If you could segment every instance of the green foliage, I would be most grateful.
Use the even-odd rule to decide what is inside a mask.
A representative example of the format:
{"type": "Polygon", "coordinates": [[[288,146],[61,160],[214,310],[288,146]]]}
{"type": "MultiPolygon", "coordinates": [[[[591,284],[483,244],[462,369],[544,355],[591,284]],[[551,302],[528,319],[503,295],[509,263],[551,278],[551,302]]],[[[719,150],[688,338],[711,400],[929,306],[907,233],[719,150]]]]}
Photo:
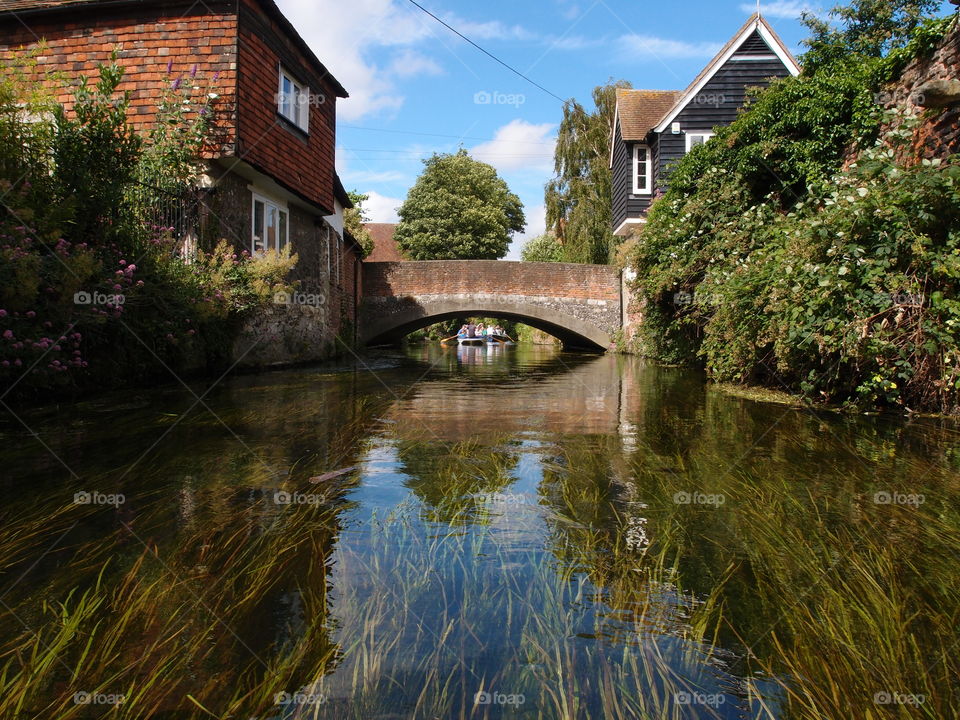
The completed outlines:
{"type": "Polygon", "coordinates": [[[903,47],[909,42],[915,30],[922,25],[927,18],[941,7],[941,0],[851,0],[848,5],[837,5],[830,10],[827,20],[808,12],[803,13],[804,24],[811,30],[811,37],[805,42],[810,49],[804,56],[804,70],[811,73],[841,58],[853,55],[878,58],[886,55],[892,50],[903,47]],[[839,26],[831,25],[830,19],[839,20],[839,26]]]}
{"type": "Polygon", "coordinates": [[[346,229],[359,243],[363,251],[363,257],[368,257],[374,248],[373,240],[369,232],[362,224],[370,220],[364,211],[363,204],[369,199],[369,195],[360,193],[356,191],[349,191],[348,195],[354,207],[344,210],[344,225],[346,229]]]}
{"type": "MultiPolygon", "coordinates": [[[[875,141],[883,116],[873,97],[892,60],[850,54],[803,76],[778,82],[762,93],[742,116],[676,165],[669,192],[653,206],[648,223],[633,244],[632,263],[638,272],[637,293],[647,302],[641,344],[662,360],[674,363],[703,363],[712,378],[723,381],[767,383],[818,400],[951,411],[960,406],[956,292],[960,268],[960,176],[956,163],[925,163],[914,168],[897,165],[893,147],[910,139],[916,120],[902,118],[897,131],[875,141]],[[851,148],[859,148],[859,163],[841,170],[851,148]]],[[[929,47],[929,24],[915,31],[922,47],[929,47]]]]}
{"type": "Polygon", "coordinates": [[[189,99],[198,88],[175,83],[160,110],[161,126],[141,137],[127,124],[128,96],[117,91],[123,71],[114,63],[100,67],[99,81],[92,87],[84,77],[75,88],[71,112],[53,102],[40,85],[32,83],[22,66],[0,67],[0,194],[4,195],[0,223],[0,373],[19,394],[138,381],[157,375],[224,364],[232,344],[233,331],[244,314],[270,300],[297,258],[268,256],[254,260],[223,243],[209,256],[202,253],[188,262],[179,257],[180,244],[167,229],[151,225],[148,210],[152,201],[142,190],[176,198],[188,189],[199,173],[201,152],[209,126],[201,110],[209,110],[210,94],[198,103],[189,99]]]}
{"type": "Polygon", "coordinates": [[[562,262],[564,249],[553,233],[549,231],[529,239],[525,244],[521,250],[521,260],[529,262],[562,262]]]}
{"type": "Polygon", "coordinates": [[[611,172],[609,167],[610,135],[616,104],[616,89],[632,87],[625,81],[615,81],[595,88],[593,92],[594,112],[589,112],[573,99],[564,106],[564,114],[559,128],[555,154],[555,178],[548,182],[545,192],[545,202],[547,210],[547,226],[552,229],[563,247],[563,260],[569,262],[606,264],[610,262],[615,248],[615,239],[611,230],[611,172]]]}
{"type": "Polygon", "coordinates": [[[443,259],[498,259],[507,254],[511,232],[523,231],[525,220],[521,202],[491,166],[471,158],[463,148],[455,154],[435,154],[424,162],[425,168],[399,211],[401,221],[396,232],[396,239],[401,251],[414,260],[443,259]]]}

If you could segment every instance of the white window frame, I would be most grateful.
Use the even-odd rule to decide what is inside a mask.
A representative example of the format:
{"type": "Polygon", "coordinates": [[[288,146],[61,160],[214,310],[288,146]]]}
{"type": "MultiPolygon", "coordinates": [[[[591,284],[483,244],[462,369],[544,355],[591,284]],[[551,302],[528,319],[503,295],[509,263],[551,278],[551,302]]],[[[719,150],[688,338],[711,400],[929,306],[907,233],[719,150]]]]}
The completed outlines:
{"type": "Polygon", "coordinates": [[[251,255],[261,255],[270,249],[282,252],[291,242],[289,230],[290,213],[286,204],[252,191],[252,197],[250,213],[251,225],[250,243],[251,255]],[[264,224],[266,228],[266,220],[269,208],[276,209],[278,222],[277,229],[276,248],[270,248],[266,248],[265,239],[261,238],[264,245],[262,250],[257,248],[255,223],[256,219],[256,206],[259,201],[264,207],[264,224]]]}
{"type": "Polygon", "coordinates": [[[686,131],[686,152],[689,153],[693,147],[692,142],[692,138],[697,137],[702,137],[704,138],[703,142],[705,143],[715,136],[716,133],[712,131],[686,131]]]}
{"type": "Polygon", "coordinates": [[[279,80],[277,98],[277,110],[279,114],[305,133],[309,133],[310,96],[309,87],[297,82],[293,75],[287,71],[281,66],[279,70],[279,80]],[[284,88],[285,81],[290,83],[292,98],[287,103],[287,93],[284,88]]]}
{"type": "Polygon", "coordinates": [[[648,145],[642,144],[633,145],[632,158],[632,178],[633,194],[646,195],[652,194],[652,170],[653,162],[651,149],[648,145]],[[637,184],[637,180],[639,173],[639,152],[641,149],[646,150],[646,171],[645,175],[646,183],[646,189],[639,188],[637,184]]]}

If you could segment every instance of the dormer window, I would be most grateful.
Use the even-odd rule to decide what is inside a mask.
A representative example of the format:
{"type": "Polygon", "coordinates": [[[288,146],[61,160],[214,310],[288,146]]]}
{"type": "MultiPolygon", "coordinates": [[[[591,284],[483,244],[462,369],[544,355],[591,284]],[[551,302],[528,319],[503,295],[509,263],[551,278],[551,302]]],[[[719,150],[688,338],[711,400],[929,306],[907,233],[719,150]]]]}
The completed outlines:
{"type": "Polygon", "coordinates": [[[278,103],[278,113],[305,133],[309,132],[309,117],[310,97],[309,88],[298,83],[288,72],[281,68],[279,82],[278,103]]]}
{"type": "Polygon", "coordinates": [[[633,194],[651,194],[652,182],[652,164],[650,152],[650,148],[645,145],[635,145],[633,149],[633,194]]]}

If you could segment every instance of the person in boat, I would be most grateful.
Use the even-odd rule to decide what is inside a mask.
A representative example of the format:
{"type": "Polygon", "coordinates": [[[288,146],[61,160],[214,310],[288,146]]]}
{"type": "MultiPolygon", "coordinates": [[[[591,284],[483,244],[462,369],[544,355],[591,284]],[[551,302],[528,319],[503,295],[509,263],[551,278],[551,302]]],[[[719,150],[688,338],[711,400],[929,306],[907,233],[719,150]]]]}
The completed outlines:
{"type": "Polygon", "coordinates": [[[473,338],[477,337],[477,327],[474,323],[470,323],[466,325],[467,333],[467,338],[473,338]]]}
{"type": "Polygon", "coordinates": [[[467,337],[468,335],[468,325],[464,324],[460,329],[458,332],[458,336],[461,337],[467,337]]]}
{"type": "Polygon", "coordinates": [[[477,325],[477,335],[480,337],[485,337],[487,332],[485,325],[481,323],[477,325]]]}

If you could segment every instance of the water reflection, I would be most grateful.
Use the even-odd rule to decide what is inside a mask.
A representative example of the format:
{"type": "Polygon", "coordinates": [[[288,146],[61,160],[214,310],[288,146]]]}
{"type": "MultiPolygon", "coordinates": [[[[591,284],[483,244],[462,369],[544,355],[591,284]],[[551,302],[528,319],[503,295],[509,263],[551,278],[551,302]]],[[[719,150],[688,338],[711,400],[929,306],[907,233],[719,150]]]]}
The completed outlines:
{"type": "Polygon", "coordinates": [[[10,680],[2,717],[101,716],[103,708],[71,702],[75,692],[126,693],[117,717],[245,716],[358,718],[439,717],[805,717],[830,703],[817,690],[882,717],[873,700],[899,664],[903,689],[922,684],[934,713],[949,707],[953,658],[925,670],[959,636],[948,620],[958,608],[957,430],[944,422],[840,418],[731,398],[707,387],[695,373],[649,366],[632,359],[565,354],[545,347],[422,347],[340,368],[305,369],[229,379],[197,401],[177,387],[106,398],[25,418],[43,444],[8,417],[3,426],[6,505],[0,534],[5,584],[0,627],[10,680]],[[889,612],[910,606],[913,618],[872,628],[850,622],[857,641],[830,624],[865,597],[889,612]],[[894,662],[881,638],[909,632],[918,651],[894,662]],[[119,506],[75,505],[74,492],[122,493],[119,506]],[[921,507],[898,507],[873,500],[881,492],[924,495],[921,507]],[[896,581],[896,597],[872,597],[857,578],[896,581]],[[804,653],[804,644],[837,654],[823,672],[804,653]],[[814,707],[788,694],[802,680],[814,707]],[[861,684],[830,685],[847,669],[861,684]],[[853,662],[869,652],[877,675],[853,662]],[[807,614],[822,630],[810,635],[807,614]]]}

